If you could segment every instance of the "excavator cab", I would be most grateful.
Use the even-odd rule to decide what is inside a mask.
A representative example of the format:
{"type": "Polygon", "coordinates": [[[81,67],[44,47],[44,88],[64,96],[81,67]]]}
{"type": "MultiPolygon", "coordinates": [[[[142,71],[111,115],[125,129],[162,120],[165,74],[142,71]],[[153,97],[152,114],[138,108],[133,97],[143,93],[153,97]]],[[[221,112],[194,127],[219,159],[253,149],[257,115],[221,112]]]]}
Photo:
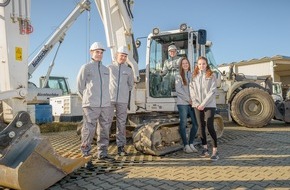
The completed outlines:
{"type": "Polygon", "coordinates": [[[205,54],[201,52],[206,40],[206,31],[204,30],[194,31],[189,27],[185,24],[182,24],[179,30],[176,30],[168,32],[163,32],[163,33],[156,29],[153,29],[153,33],[148,37],[148,41],[147,43],[150,48],[147,53],[149,56],[149,61],[147,61],[148,66],[149,70],[148,74],[149,88],[149,98],[156,99],[167,98],[169,102],[174,102],[174,98],[176,97],[176,94],[174,86],[174,81],[175,75],[179,74],[178,72],[179,66],[171,72],[169,72],[165,75],[161,74],[164,69],[165,65],[165,60],[170,59],[168,52],[168,47],[173,44],[177,47],[177,58],[187,57],[190,61],[191,65],[191,70],[193,70],[197,57],[205,54]]]}

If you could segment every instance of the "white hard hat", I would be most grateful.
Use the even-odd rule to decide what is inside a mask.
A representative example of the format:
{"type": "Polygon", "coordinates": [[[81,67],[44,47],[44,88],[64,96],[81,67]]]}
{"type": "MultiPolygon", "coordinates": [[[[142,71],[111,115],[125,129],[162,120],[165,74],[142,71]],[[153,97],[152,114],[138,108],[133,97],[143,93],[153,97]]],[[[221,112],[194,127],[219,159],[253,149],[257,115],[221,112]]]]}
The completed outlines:
{"type": "Polygon", "coordinates": [[[117,53],[120,53],[128,55],[129,51],[128,53],[128,48],[126,46],[122,46],[118,48],[117,53]]]}
{"type": "Polygon", "coordinates": [[[168,51],[175,50],[177,50],[177,47],[175,45],[171,45],[168,47],[168,51]]]}
{"type": "Polygon", "coordinates": [[[99,42],[95,42],[91,45],[90,50],[95,50],[100,49],[104,51],[105,51],[105,49],[103,45],[99,42]]]}

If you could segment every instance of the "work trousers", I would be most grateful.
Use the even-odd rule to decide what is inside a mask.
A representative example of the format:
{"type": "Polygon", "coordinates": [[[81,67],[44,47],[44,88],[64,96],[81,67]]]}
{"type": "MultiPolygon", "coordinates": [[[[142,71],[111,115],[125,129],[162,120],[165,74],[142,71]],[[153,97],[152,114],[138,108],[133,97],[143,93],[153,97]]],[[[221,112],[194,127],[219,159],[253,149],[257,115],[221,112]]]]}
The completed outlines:
{"type": "Polygon", "coordinates": [[[126,103],[121,103],[111,102],[110,112],[111,114],[111,124],[115,115],[116,115],[116,142],[118,147],[127,145],[126,144],[126,128],[127,110],[128,104],[126,103]]]}
{"type": "Polygon", "coordinates": [[[203,108],[205,109],[201,111],[196,108],[194,108],[198,126],[201,130],[201,137],[202,145],[207,145],[207,138],[206,127],[213,141],[213,147],[217,147],[217,136],[214,127],[214,121],[215,109],[217,108],[203,108]]]}
{"type": "Polygon", "coordinates": [[[84,107],[83,110],[83,126],[81,134],[82,137],[81,150],[84,156],[90,155],[91,147],[92,142],[95,135],[96,127],[97,127],[97,132],[98,136],[97,139],[98,157],[103,156],[107,156],[107,151],[109,143],[109,134],[111,125],[110,121],[110,107],[84,107]],[[99,124],[97,125],[97,121],[99,121],[99,124]]]}

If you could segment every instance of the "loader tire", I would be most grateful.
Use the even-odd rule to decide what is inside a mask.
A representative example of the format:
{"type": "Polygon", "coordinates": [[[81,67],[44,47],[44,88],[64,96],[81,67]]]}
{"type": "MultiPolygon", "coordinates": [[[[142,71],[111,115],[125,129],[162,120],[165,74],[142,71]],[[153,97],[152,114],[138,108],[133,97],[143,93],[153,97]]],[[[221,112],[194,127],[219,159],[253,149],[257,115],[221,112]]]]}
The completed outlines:
{"type": "Polygon", "coordinates": [[[273,99],[270,94],[262,89],[252,87],[250,88],[246,88],[237,93],[233,99],[231,103],[231,115],[234,120],[240,125],[245,126],[251,128],[259,128],[264,126],[268,124],[274,116],[275,112],[275,105],[273,99]]]}
{"type": "Polygon", "coordinates": [[[222,116],[221,116],[217,114],[215,114],[214,119],[214,128],[216,132],[217,138],[221,138],[223,134],[224,128],[224,124],[222,116]]]}

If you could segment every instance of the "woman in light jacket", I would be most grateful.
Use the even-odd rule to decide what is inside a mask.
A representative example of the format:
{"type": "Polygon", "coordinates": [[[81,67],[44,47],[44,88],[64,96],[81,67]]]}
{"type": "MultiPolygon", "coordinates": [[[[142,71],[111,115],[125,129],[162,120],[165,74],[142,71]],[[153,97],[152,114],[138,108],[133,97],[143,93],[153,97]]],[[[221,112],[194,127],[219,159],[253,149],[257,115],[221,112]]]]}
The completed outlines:
{"type": "Polygon", "coordinates": [[[184,58],[181,59],[179,67],[179,73],[180,74],[175,77],[175,87],[177,95],[177,106],[179,113],[180,122],[179,127],[179,131],[183,142],[184,148],[184,152],[189,153],[194,152],[198,152],[196,148],[195,148],[193,144],[197,131],[197,127],[196,120],[193,108],[191,106],[191,100],[189,92],[189,84],[191,80],[192,75],[190,71],[190,63],[188,59],[184,57],[184,58]],[[189,139],[187,140],[186,132],[187,118],[189,116],[190,116],[192,124],[192,126],[190,130],[189,139]]]}
{"type": "Polygon", "coordinates": [[[219,158],[217,150],[217,136],[214,127],[214,118],[216,107],[216,78],[213,72],[209,67],[207,58],[200,56],[197,61],[197,65],[194,70],[193,75],[192,81],[190,85],[190,91],[192,102],[192,107],[194,108],[197,121],[198,125],[201,130],[201,138],[203,149],[201,156],[204,157],[210,157],[208,150],[207,141],[206,126],[213,140],[213,149],[211,157],[211,160],[215,161],[219,158]]]}

